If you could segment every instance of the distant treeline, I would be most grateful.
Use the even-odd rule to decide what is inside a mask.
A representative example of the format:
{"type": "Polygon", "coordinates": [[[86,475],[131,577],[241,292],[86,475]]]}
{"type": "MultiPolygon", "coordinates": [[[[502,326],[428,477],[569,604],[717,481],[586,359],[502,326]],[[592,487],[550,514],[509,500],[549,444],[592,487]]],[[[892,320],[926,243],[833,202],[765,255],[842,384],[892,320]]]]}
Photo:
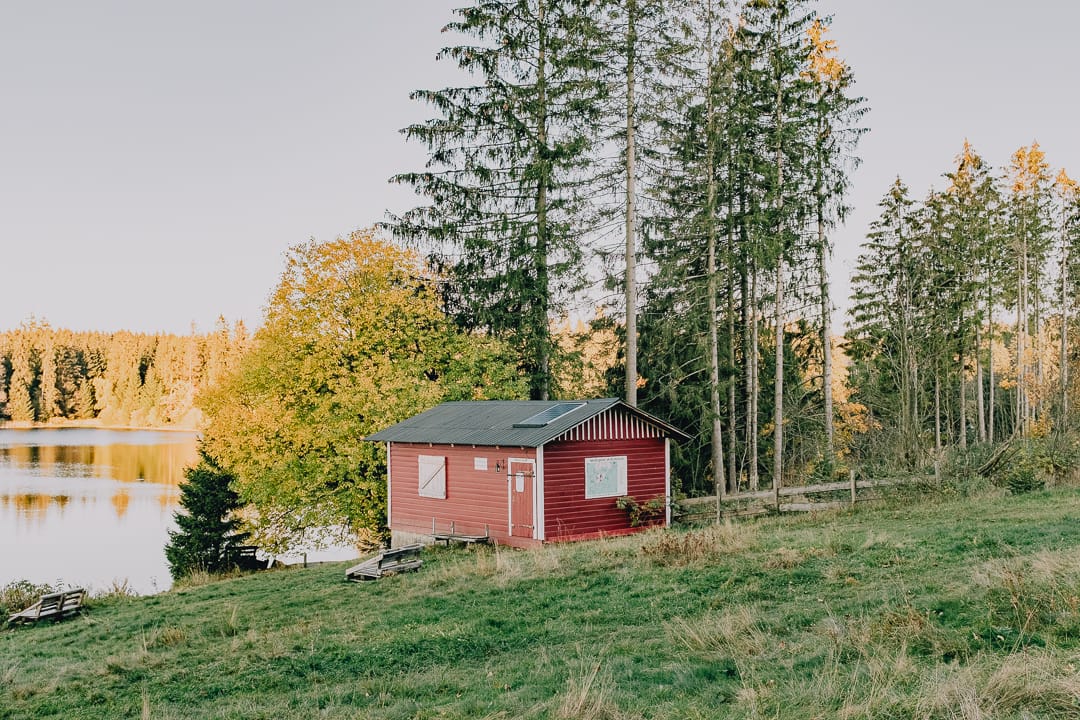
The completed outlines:
{"type": "Polygon", "coordinates": [[[239,322],[231,327],[222,318],[211,333],[183,335],[122,332],[77,332],[49,327],[48,323],[29,322],[12,331],[0,332],[0,419],[21,422],[47,422],[59,420],[97,420],[105,425],[145,427],[175,426],[195,428],[200,415],[195,403],[198,392],[218,381],[246,350],[249,340],[245,327],[239,322]]]}

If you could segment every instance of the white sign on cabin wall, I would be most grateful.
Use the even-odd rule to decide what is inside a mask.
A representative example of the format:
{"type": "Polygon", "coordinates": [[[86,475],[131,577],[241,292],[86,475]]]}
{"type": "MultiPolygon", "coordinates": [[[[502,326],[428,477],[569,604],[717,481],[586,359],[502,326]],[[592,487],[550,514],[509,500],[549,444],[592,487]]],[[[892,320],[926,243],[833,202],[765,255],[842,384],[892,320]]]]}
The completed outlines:
{"type": "Polygon", "coordinates": [[[610,497],[619,497],[627,495],[627,456],[610,456],[612,457],[585,458],[585,495],[587,499],[610,497]]]}
{"type": "Polygon", "coordinates": [[[474,470],[481,471],[488,471],[488,459],[485,457],[474,457],[474,470]]]}

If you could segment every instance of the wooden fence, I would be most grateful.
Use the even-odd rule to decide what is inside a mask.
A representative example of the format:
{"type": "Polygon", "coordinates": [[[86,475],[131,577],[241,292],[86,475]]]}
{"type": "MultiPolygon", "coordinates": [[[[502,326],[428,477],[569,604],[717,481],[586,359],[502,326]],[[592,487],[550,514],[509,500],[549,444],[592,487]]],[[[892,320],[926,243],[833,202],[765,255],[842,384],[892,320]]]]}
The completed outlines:
{"type": "Polygon", "coordinates": [[[925,481],[934,483],[936,476],[918,476],[871,479],[858,479],[853,469],[847,481],[801,486],[793,486],[724,495],[718,502],[716,496],[690,498],[680,501],[680,519],[684,521],[702,521],[710,518],[737,517],[789,512],[808,512],[853,507],[859,499],[859,490],[878,488],[925,481]],[[844,493],[846,497],[842,500],[815,502],[808,501],[811,495],[844,493]],[[807,501],[798,502],[792,501],[784,502],[784,498],[806,498],[807,501]]]}

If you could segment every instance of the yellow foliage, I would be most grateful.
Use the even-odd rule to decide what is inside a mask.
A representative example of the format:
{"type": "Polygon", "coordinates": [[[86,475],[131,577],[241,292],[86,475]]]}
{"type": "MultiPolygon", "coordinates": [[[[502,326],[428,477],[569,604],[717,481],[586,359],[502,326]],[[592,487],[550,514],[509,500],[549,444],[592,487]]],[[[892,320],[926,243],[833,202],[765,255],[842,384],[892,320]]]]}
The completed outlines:
{"type": "Polygon", "coordinates": [[[433,275],[414,254],[386,242],[370,230],[360,230],[348,238],[322,243],[311,242],[292,248],[252,349],[221,383],[200,398],[209,420],[204,437],[205,449],[237,475],[239,493],[257,512],[257,523],[252,522],[256,543],[276,549],[304,539],[311,528],[348,527],[355,531],[379,532],[385,523],[385,451],[363,437],[444,401],[493,397],[519,397],[524,391],[523,381],[502,345],[485,336],[458,332],[442,312],[433,275]]]}
{"type": "MultiPolygon", "coordinates": [[[[588,325],[582,321],[572,322],[568,319],[552,328],[552,334],[561,354],[554,370],[560,396],[570,398],[593,398],[608,395],[607,373],[616,365],[620,342],[613,325],[606,322],[602,311],[598,311],[595,321],[588,325]]],[[[643,387],[645,380],[639,377],[638,388],[643,387]]]]}
{"type": "Polygon", "coordinates": [[[1041,150],[1038,142],[1033,142],[1030,147],[1021,147],[1012,155],[1010,169],[1013,180],[1012,190],[1014,194],[1022,194],[1032,191],[1039,183],[1048,179],[1049,165],[1045,158],[1045,153],[1041,150]]]}
{"type": "Polygon", "coordinates": [[[1063,167],[1056,178],[1055,183],[1061,195],[1065,199],[1071,199],[1073,200],[1080,199],[1080,185],[1074,180],[1069,177],[1063,167]]]}
{"type": "Polygon", "coordinates": [[[965,139],[961,153],[956,159],[957,168],[951,177],[951,183],[947,191],[951,194],[970,189],[974,180],[975,172],[983,167],[983,159],[977,154],[969,141],[965,139]]]}
{"type": "Polygon", "coordinates": [[[835,40],[827,37],[828,27],[819,17],[807,30],[808,40],[806,44],[810,69],[804,73],[804,77],[822,85],[835,88],[841,86],[847,80],[848,72],[848,65],[836,56],[837,48],[835,40]]]}

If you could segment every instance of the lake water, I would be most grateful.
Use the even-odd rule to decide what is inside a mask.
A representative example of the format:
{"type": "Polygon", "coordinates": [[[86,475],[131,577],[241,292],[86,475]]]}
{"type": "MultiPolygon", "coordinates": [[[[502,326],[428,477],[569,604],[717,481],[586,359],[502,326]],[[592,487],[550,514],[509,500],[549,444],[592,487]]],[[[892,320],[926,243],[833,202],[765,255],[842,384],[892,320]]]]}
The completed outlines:
{"type": "MultiPolygon", "coordinates": [[[[66,584],[102,591],[122,582],[141,595],[167,590],[172,585],[164,550],[178,505],[184,469],[197,461],[196,433],[186,432],[84,428],[37,428],[33,429],[0,429],[0,586],[22,578],[39,583],[66,584]]],[[[346,560],[358,556],[355,547],[346,545],[315,550],[302,548],[276,558],[287,563],[346,560]]]]}
{"type": "Polygon", "coordinates": [[[125,581],[133,591],[145,594],[169,589],[171,581],[164,553],[168,530],[174,528],[173,513],[177,509],[183,470],[197,459],[195,433],[138,430],[129,431],[82,428],[42,429],[0,429],[0,586],[19,579],[51,583],[64,583],[101,590],[125,581]]]}

